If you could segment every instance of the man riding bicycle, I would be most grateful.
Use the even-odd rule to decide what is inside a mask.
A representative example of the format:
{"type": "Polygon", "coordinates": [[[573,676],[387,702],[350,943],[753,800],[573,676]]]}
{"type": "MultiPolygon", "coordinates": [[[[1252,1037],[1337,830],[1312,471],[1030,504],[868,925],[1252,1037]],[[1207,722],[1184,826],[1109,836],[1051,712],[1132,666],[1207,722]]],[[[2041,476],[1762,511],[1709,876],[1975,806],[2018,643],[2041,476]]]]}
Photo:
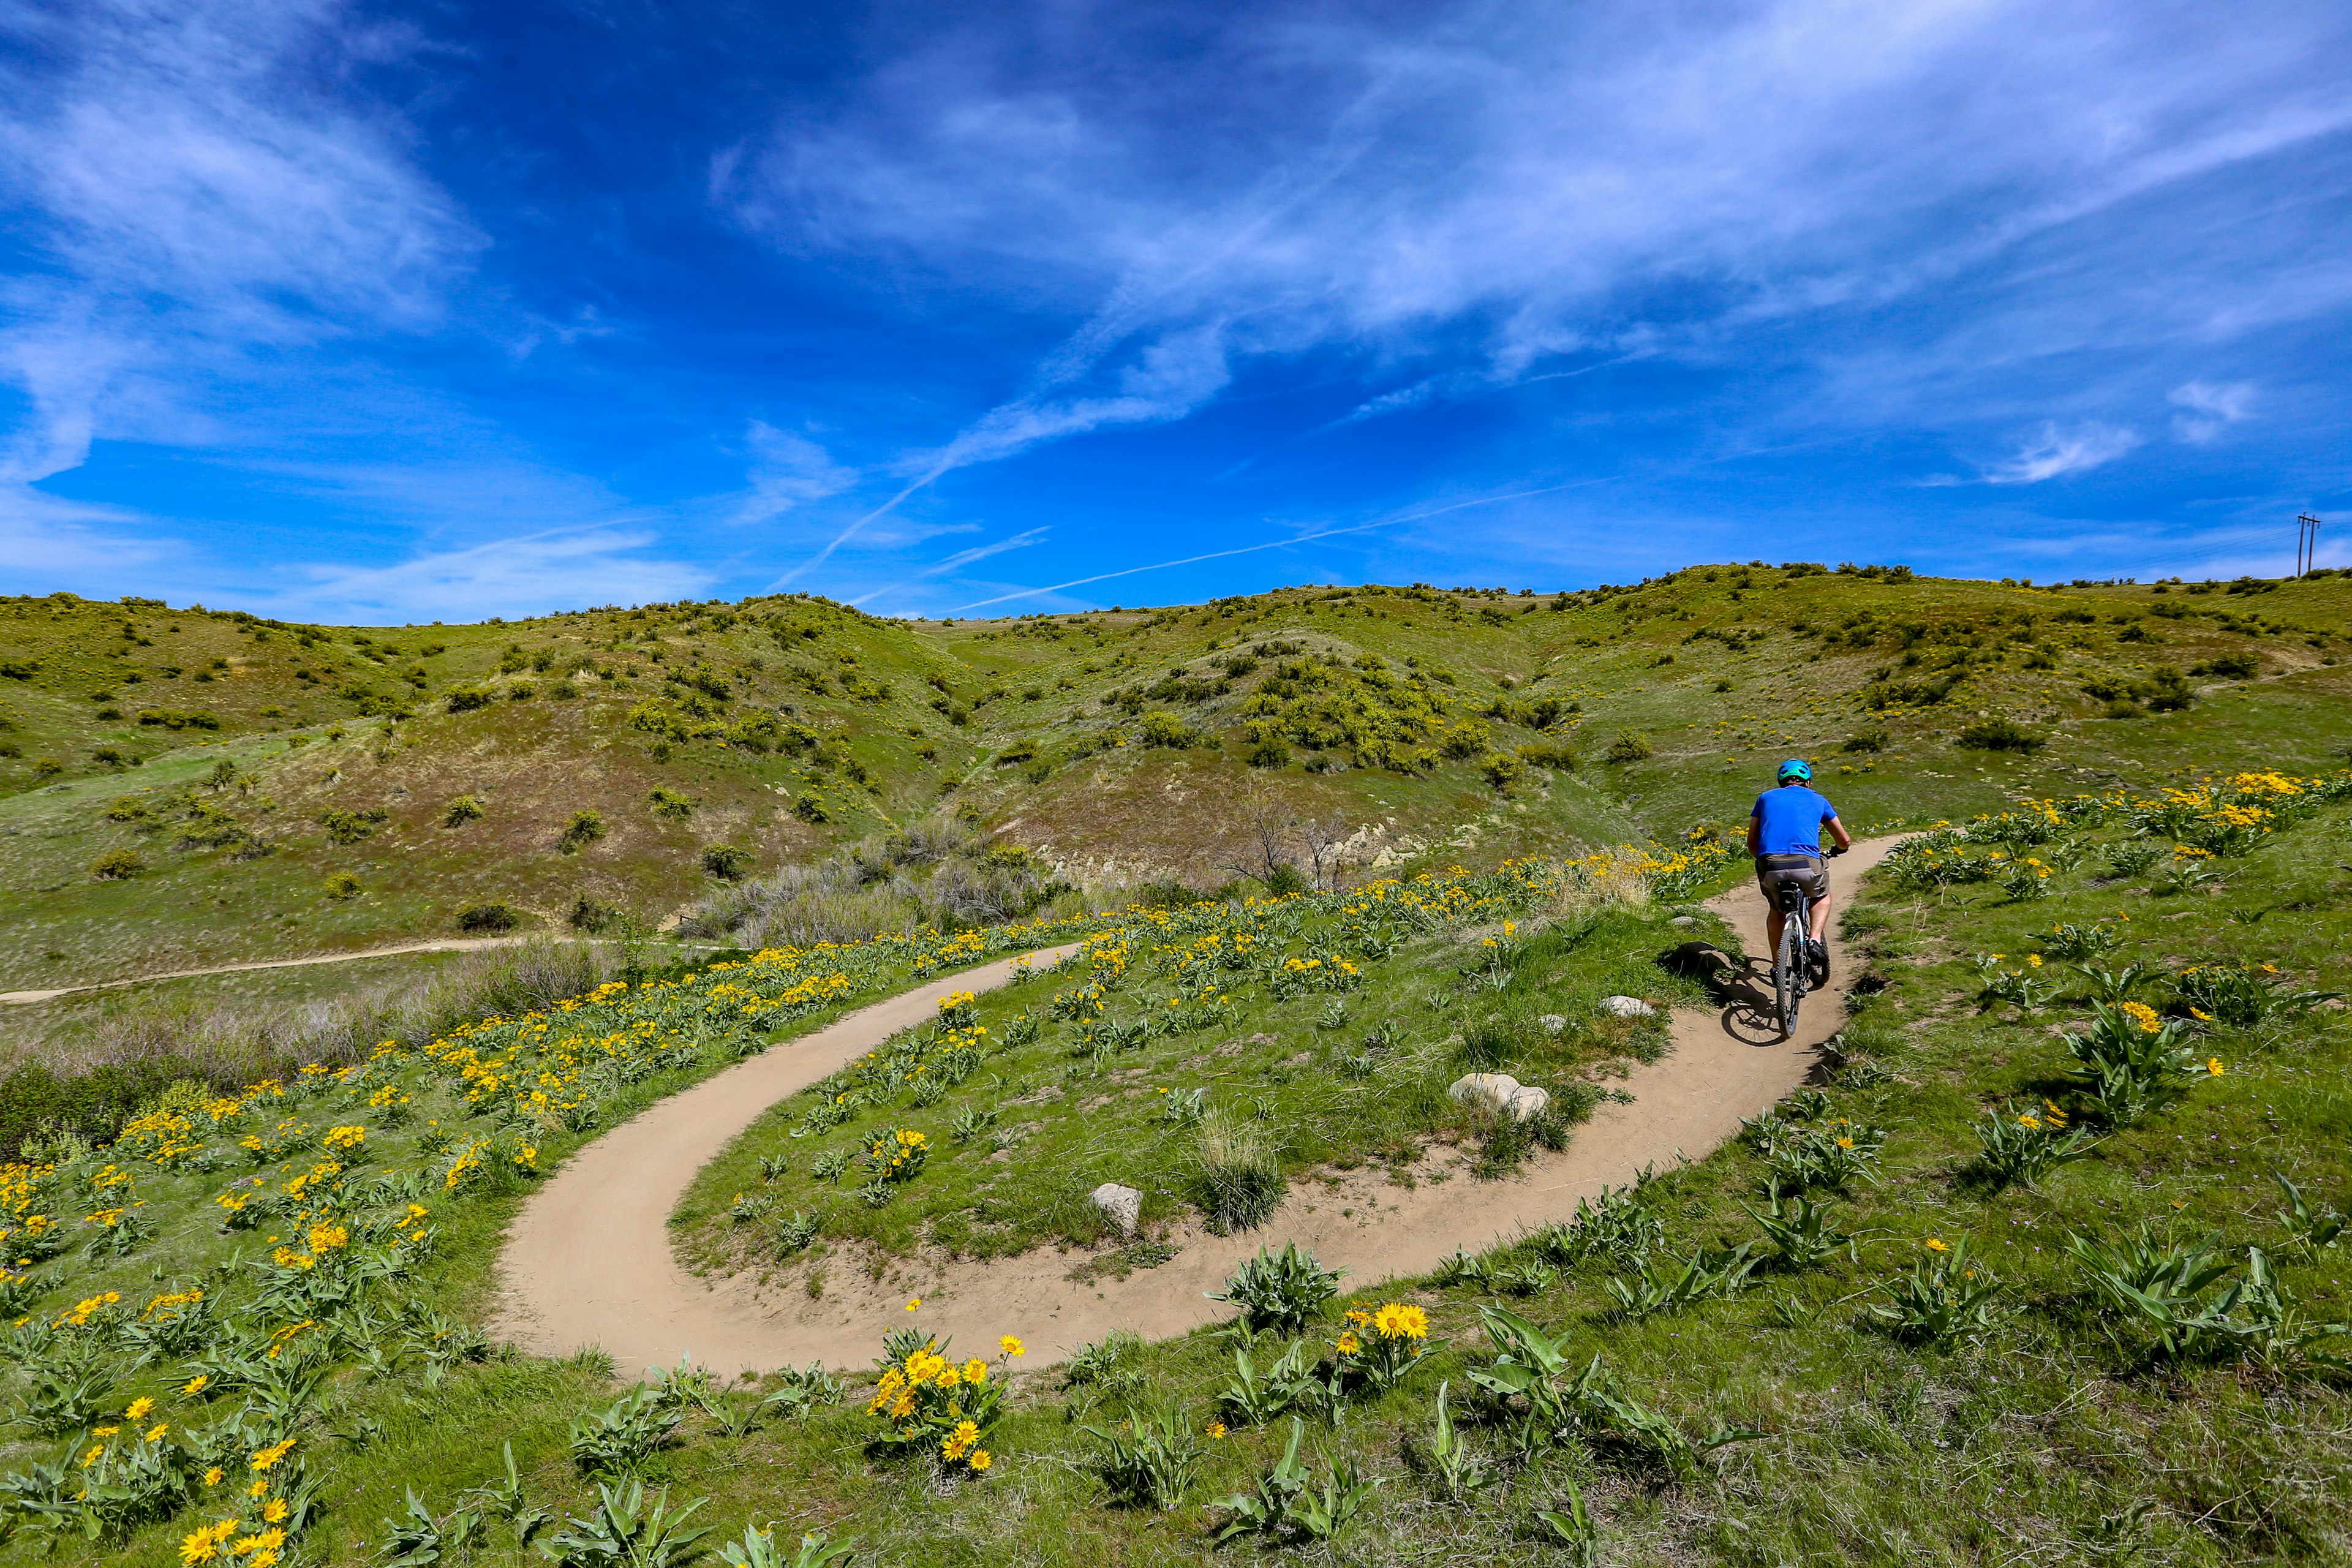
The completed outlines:
{"type": "Polygon", "coordinates": [[[1803,759],[1791,759],[1780,765],[1776,787],[1760,794],[1754,806],[1747,842],[1756,864],[1759,884],[1767,900],[1769,951],[1779,952],[1785,921],[1776,885],[1792,880],[1803,888],[1810,903],[1807,958],[1816,984],[1827,983],[1827,954],[1824,938],[1831,910],[1831,890],[1819,830],[1826,824],[1841,854],[1853,844],[1832,803],[1809,786],[1812,771],[1803,759]]]}

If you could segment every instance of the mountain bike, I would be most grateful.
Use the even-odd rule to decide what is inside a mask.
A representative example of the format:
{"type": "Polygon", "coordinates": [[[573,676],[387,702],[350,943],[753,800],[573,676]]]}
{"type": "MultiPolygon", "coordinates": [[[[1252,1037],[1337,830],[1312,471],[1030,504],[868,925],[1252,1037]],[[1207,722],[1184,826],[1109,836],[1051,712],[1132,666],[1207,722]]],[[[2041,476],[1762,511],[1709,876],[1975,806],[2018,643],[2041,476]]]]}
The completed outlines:
{"type": "MultiPolygon", "coordinates": [[[[1803,998],[1812,987],[1827,984],[1826,942],[1818,977],[1813,973],[1815,965],[1807,950],[1810,923],[1810,899],[1803,886],[1793,879],[1774,883],[1776,905],[1783,914],[1783,930],[1772,966],[1775,998],[1775,1015],[1780,1039],[1792,1037],[1803,998]]],[[[1825,851],[1825,859],[1843,852],[1833,845],[1825,851]]]]}

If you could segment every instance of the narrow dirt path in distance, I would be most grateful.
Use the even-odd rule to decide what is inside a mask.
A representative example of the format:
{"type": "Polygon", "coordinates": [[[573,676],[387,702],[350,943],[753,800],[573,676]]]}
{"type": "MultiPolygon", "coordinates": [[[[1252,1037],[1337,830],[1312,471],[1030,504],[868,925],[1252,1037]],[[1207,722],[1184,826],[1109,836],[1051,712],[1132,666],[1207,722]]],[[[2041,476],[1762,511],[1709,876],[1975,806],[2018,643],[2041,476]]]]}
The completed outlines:
{"type": "MultiPolygon", "coordinates": [[[[1295,1241],[1348,1274],[1349,1288],[1427,1272],[1458,1247],[1475,1251],[1537,1224],[1571,1217],[1578,1199],[1631,1181],[1643,1167],[1703,1157],[1736,1132],[1739,1123],[1801,1086],[1843,1019],[1847,966],[1833,930],[1832,986],[1808,1000],[1795,1037],[1784,1043],[1736,1004],[1720,1013],[1677,1009],[1668,1054],[1622,1080],[1635,1102],[1602,1106],[1564,1151],[1530,1159],[1517,1180],[1476,1181],[1462,1157],[1440,1152],[1417,1168],[1410,1189],[1374,1168],[1300,1182],[1265,1227],[1223,1238],[1189,1224],[1165,1236],[1178,1256],[1124,1279],[1071,1279],[1089,1256],[1043,1248],[1009,1259],[935,1264],[909,1259],[872,1279],[843,1258],[813,1300],[799,1278],[764,1289],[751,1275],[705,1281],[687,1273],[672,1253],[667,1220],[699,1169],[772,1104],[932,1014],[938,994],[1003,984],[1010,960],[935,982],[850,1015],[806,1039],[777,1047],[656,1106],[579,1152],[524,1205],[500,1258],[505,1293],[496,1330],[525,1349],[552,1356],[599,1345],[631,1376],[686,1355],[719,1373],[766,1371],[818,1358],[835,1367],[870,1362],[886,1330],[907,1323],[906,1300],[919,1296],[924,1330],[982,1350],[1008,1332],[1029,1343],[1034,1367],[1119,1328],[1167,1338],[1230,1313],[1204,1297],[1255,1250],[1295,1241]]],[[[1752,955],[1766,952],[1764,900],[1750,881],[1710,901],[1752,955]]],[[[1832,868],[1843,900],[1896,839],[1861,841],[1832,868]]]]}
{"type": "Polygon", "coordinates": [[[31,1005],[61,996],[155,982],[249,972],[337,963],[418,953],[470,952],[550,940],[546,931],[492,937],[432,939],[382,947],[283,959],[239,962],[209,967],[149,973],[110,981],[54,988],[0,992],[0,1005],[31,1005]]]}

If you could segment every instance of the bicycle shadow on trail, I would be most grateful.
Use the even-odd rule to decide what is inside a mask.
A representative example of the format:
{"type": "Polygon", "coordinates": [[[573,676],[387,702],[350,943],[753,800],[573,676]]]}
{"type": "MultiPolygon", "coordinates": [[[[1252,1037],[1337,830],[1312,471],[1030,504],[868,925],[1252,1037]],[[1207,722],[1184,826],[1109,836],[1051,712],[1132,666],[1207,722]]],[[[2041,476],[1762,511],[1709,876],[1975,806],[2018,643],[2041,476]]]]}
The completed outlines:
{"type": "Polygon", "coordinates": [[[1781,1045],[1770,967],[1755,959],[1736,958],[1711,942],[1691,942],[1668,952],[1658,960],[1662,966],[1704,984],[1721,1010],[1720,1017],[1725,1035],[1750,1046],[1764,1047],[1781,1045]]]}

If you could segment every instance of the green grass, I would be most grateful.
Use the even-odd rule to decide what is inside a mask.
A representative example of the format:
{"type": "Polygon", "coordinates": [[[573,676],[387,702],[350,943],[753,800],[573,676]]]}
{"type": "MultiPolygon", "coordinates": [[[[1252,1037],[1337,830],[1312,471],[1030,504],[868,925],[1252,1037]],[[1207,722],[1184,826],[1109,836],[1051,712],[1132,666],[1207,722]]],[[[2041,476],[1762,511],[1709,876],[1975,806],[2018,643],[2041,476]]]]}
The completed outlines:
{"type": "MultiPolygon", "coordinates": [[[[2081,1028],[2089,1013],[2069,988],[2027,1010],[1982,997],[1981,954],[2017,973],[2062,920],[2120,932],[2109,965],[2141,960],[2164,975],[2217,962],[2271,963],[2301,987],[2339,971],[2352,824],[2342,798],[2219,860],[2219,890],[2168,895],[2148,878],[2111,879],[2106,855],[2133,834],[2126,817],[2081,817],[2022,851],[2075,864],[2024,901],[1988,880],[1916,886],[1884,869],[1847,917],[1874,981],[1841,1038],[1841,1067],[1789,1116],[1884,1130],[1874,1176],[1828,1200],[1857,1253],[1803,1268],[1768,1265],[1735,1297],[1632,1321],[1604,1287],[1627,1266],[1565,1238],[1548,1282],[1417,1281],[1339,1303],[1408,1300],[1429,1312],[1437,1350],[1392,1393],[1349,1396],[1340,1426],[1310,1418],[1310,1442],[1352,1456],[1381,1485],[1339,1548],[1347,1561],[1525,1561],[1572,1482],[1582,1489],[1612,1562],[1977,1563],[2028,1541],[2059,1560],[2109,1561],[2118,1546],[2164,1563],[2311,1562],[2343,1555],[2351,1528],[2344,1382],[2323,1365],[2223,1347],[2174,1358],[2105,1303],[2064,1250],[2070,1233],[2113,1240],[2141,1223],[2184,1243],[2210,1237],[2236,1268],[2258,1246],[2310,1321],[2340,1323],[2350,1311],[2341,1246],[2302,1251],[2277,1218],[2280,1170],[2323,1208],[2352,1201],[2342,1086],[2352,1038],[2332,1005],[2206,1034],[2195,1049],[2226,1067],[2136,1126],[2105,1128],[2070,1082],[2053,1026],[2081,1028]],[[1575,1367],[1598,1353],[1609,1386],[1696,1437],[1727,1426],[1759,1434],[1678,1470],[1602,1411],[1522,1462],[1511,1413],[1485,1408],[1469,1379],[1493,1361],[1479,1309],[1507,1308],[1560,1338],[1575,1367]],[[1921,1260],[1964,1237],[2006,1288],[1983,1330],[1942,1344],[1910,1342],[1869,1314],[1921,1260]],[[2094,1152],[2026,1187],[1984,1182],[1970,1126],[1986,1110],[2053,1097],[2100,1136],[2094,1152]],[[1498,1476],[1465,1507],[1440,1497],[1425,1458],[1441,1380],[1468,1443],[1498,1476]]],[[[1231,1368],[1230,1343],[1208,1331],[1127,1352],[1081,1384],[1049,1373],[1017,1388],[989,1478],[945,1490],[863,1448],[877,1428],[859,1397],[730,1437],[696,1410],[645,1473],[735,1532],[747,1520],[857,1535],[876,1561],[1108,1563],[1217,1559],[1215,1497],[1241,1489],[1279,1453],[1286,1421],[1204,1439],[1201,1469],[1172,1512],[1109,1507],[1082,1427],[1173,1401],[1200,1430],[1231,1368]]],[[[500,1471],[493,1438],[510,1442],[533,1503],[579,1512],[593,1494],[566,1457],[565,1422],[617,1393],[592,1364],[497,1357],[448,1369],[438,1386],[342,1373],[332,1384],[333,1415],[301,1425],[302,1451],[331,1478],[308,1547],[323,1561],[362,1559],[410,1485],[441,1515],[500,1471]],[[364,1415],[383,1425],[363,1446],[332,1436],[364,1415]]],[[[1663,1236],[1653,1256],[1756,1242],[1766,1161],[1738,1142],[1636,1194],[1663,1236]]],[[[173,1216],[161,1237],[110,1270],[58,1264],[42,1311],[107,1282],[151,1291],[218,1264],[231,1242],[182,1218],[220,1178],[142,1178],[141,1195],[173,1216]]],[[[1577,942],[1538,937],[1523,963],[1530,1005],[1570,1006],[1627,983],[1668,910],[1609,913],[1577,942]]],[[[478,1312],[511,1194],[441,1204],[438,1257],[405,1290],[444,1312],[478,1312]]],[[[1452,945],[1411,947],[1368,970],[1351,1008],[1427,1000],[1475,1010],[1452,945]]],[[[136,1532],[119,1560],[171,1563],[182,1525],[136,1532]]],[[[405,1163],[413,1130],[370,1133],[373,1169],[405,1163]]],[[[1016,1149],[1016,1173],[1067,1156],[1043,1132],[1016,1149]]],[[[909,1184],[947,1198],[962,1178],[946,1160],[909,1184]]],[[[697,1076],[690,1068],[638,1084],[612,1113],[697,1076]]],[[[121,1394],[172,1385],[176,1371],[129,1373],[121,1394]]],[[[995,1005],[1028,1004],[1055,982],[1041,976],[995,1005]]],[[[15,1445],[10,1464],[56,1451],[58,1439],[15,1445]]],[[[500,1526],[479,1560],[518,1561],[500,1526]]],[[[1541,1254],[1532,1240],[1488,1259],[1505,1267],[1541,1254]]],[[[37,1552],[37,1532],[23,1530],[0,1560],[37,1552]]],[[[1329,1316],[1307,1334],[1312,1356],[1339,1331],[1329,1316]]],[[[2168,1008],[2171,986],[2158,979],[2142,994],[2168,1008]]],[[[203,1419],[184,1400],[165,1412],[183,1424],[203,1419]]]]}
{"type": "Polygon", "coordinates": [[[1548,596],[1385,588],[1291,590],[1196,606],[968,623],[894,623],[802,597],[578,612],[509,625],[367,629],[294,626],[213,612],[60,598],[1,600],[0,792],[0,985],[49,985],[449,931],[463,908],[499,901],[558,928],[583,895],[656,921],[712,888],[702,851],[730,844],[770,868],[913,821],[949,795],[1079,880],[1176,879],[1207,889],[1263,860],[1236,799],[1260,794],[1291,859],[1305,858],[1293,819],[1331,820],[1357,837],[1358,873],[1554,853],[1730,821],[1780,754],[1804,752],[1855,822],[1956,816],[2189,764],[2321,767],[2346,716],[2346,580],[2055,588],[1728,565],[1695,567],[1643,584],[1548,596]],[[119,795],[162,801],[186,786],[270,853],[252,858],[181,820],[144,828],[103,816],[119,795]],[[2031,752],[1971,751],[1957,737],[1986,718],[2010,720],[2045,743],[2031,752]],[[2156,708],[2154,670],[2210,668],[2187,712],[2156,708]],[[138,725],[138,707],[168,688],[168,710],[212,713],[216,731],[138,725]],[[562,830],[579,810],[601,815],[607,835],[567,853],[562,830]],[[321,817],[383,813],[365,838],[336,843],[321,817]],[[127,881],[96,879],[89,868],[127,848],[146,867],[127,881]],[[698,803],[682,819],[650,805],[657,788],[698,803]],[[1621,736],[1649,743],[1644,760],[1603,761],[1621,736]],[[445,826],[458,795],[482,803],[481,819],[445,826]],[[201,784],[225,757],[241,777],[217,792],[201,784]],[[1198,743],[1148,744],[1154,718],[1198,743]],[[1287,750],[1283,766],[1251,765],[1270,740],[1287,750]],[[1861,733],[1883,738],[1877,752],[1836,751],[1861,733]],[[475,691],[496,700],[452,712],[451,697],[475,691]]]}
{"type": "MultiPolygon", "coordinates": [[[[14,600],[0,626],[5,718],[1,984],[33,984],[444,930],[462,905],[501,899],[554,923],[583,892],[654,913],[703,889],[701,846],[740,841],[774,865],[927,813],[946,785],[986,824],[1076,869],[1104,858],[1212,886],[1248,856],[1234,802],[1367,826],[1398,872],[1731,824],[1780,754],[1810,754],[1851,823],[1962,821],[2028,796],[2156,787],[2248,766],[2318,772],[2345,729],[2343,582],[2037,589],[1717,566],[1627,589],[1552,597],[1314,589],[1171,610],[951,626],[881,624],[811,600],[591,614],[523,625],[312,637],[219,616],[132,605],[148,649],[120,637],[121,607],[14,600]],[[1454,726],[1476,719],[1497,754],[1567,745],[1580,762],[1490,784],[1481,752],[1401,773],[1304,743],[1334,711],[1242,712],[1273,678],[1316,703],[1366,684],[1280,675],[1276,652],[1219,694],[1207,657],[1295,640],[1332,670],[1375,654],[1454,726]],[[788,703],[826,742],[790,752],[656,737],[627,716],[678,668],[733,671],[726,723],[788,703]],[[187,787],[278,846],[245,862],[103,817],[117,795],[187,787]],[[141,666],[152,692],[167,647],[184,672],[170,708],[214,697],[212,744],[88,718],[98,677],[141,666]],[[367,649],[446,643],[393,743],[327,688],[399,676],[367,649]],[[533,696],[453,714],[446,693],[484,685],[512,641],[533,696]],[[530,660],[585,652],[614,673],[559,701],[530,660]],[[2193,705],[2168,710],[2152,670],[2237,657],[2259,672],[2192,678],[2193,705]],[[2026,752],[1958,746],[1961,729],[2006,717],[2045,743],[2026,752]],[[1251,767],[1246,726],[1280,717],[1290,763],[1251,767]],[[79,868],[126,847],[155,868],[126,882],[94,882],[79,868]],[[249,668],[199,688],[173,637],[249,668]],[[1214,745],[1145,746],[1144,718],[1164,710],[1214,745]],[[574,856],[555,839],[575,810],[598,809],[612,831],[574,856]],[[333,845],[320,817],[384,810],[368,838],[333,845]],[[147,749],[138,768],[89,761],[107,742],[147,749]],[[683,823],[649,805],[656,787],[698,801],[683,823]],[[458,793],[488,804],[481,820],[440,826],[458,793]],[[1644,738],[1647,759],[1601,762],[1617,736],[1644,738]],[[251,789],[203,784],[228,752],[251,789]],[[356,900],[326,898],[334,871],[361,879],[356,900]],[[53,784],[29,766],[46,753],[72,763],[53,784]]],[[[1883,1129],[1876,1174],[1833,1203],[1857,1256],[1761,1271],[1735,1297],[1629,1321],[1606,1287],[1627,1266],[1560,1242],[1506,1248],[1471,1278],[1403,1283],[1444,1344],[1402,1385],[1309,1426],[1381,1482],[1337,1561],[1528,1561],[1571,1482],[1584,1489],[1612,1563],[1720,1563],[2313,1562],[2352,1556],[2346,1382],[2320,1365],[2228,1351],[2173,1359],[2109,1308],[2064,1250],[2070,1233],[2211,1238],[2241,1275],[2257,1246],[2311,1321],[2346,1321],[2344,1248],[2292,1246],[2273,1169],[2322,1205],[2352,1206],[2346,1012],[2331,1005],[2198,1040],[2227,1070],[2137,1125],[2107,1130],[2071,1082],[2058,1034],[2089,1018],[2075,978],[2029,1009],[1984,997],[1979,958],[2011,974],[2055,922],[2103,920],[2159,978],[2213,962],[2272,963],[2303,986],[2340,984],[2352,828],[2341,801],[2174,879],[2166,826],[2153,867],[2117,876],[2112,857],[2137,841],[2130,814],[2076,817],[2024,853],[2065,866],[2022,901],[1994,879],[1906,884],[1886,869],[1846,915],[1873,977],[1841,1039],[1844,1066],[1790,1115],[1883,1129]],[[1729,1425],[1761,1432],[1692,1469],[1664,1470],[1601,1415],[1520,1468],[1507,1414],[1481,1408],[1468,1378],[1493,1363],[1480,1307],[1521,1312],[1694,1438],[1729,1425]],[[1942,1345],[1908,1342],[1868,1315],[1924,1258],[1963,1237],[2007,1288],[1985,1331],[1942,1345]],[[1985,1180],[1973,1122],[2038,1098],[2064,1104],[2098,1145],[2029,1186],[1985,1180]],[[1441,1379],[1473,1448],[1503,1474],[1468,1507],[1437,1496],[1423,1461],[1441,1379]]],[[[1154,1114],[1179,1091],[1276,1129],[1290,1177],[1371,1163],[1412,1180],[1413,1154],[1477,1132],[1431,1093],[1470,1059],[1568,1084],[1654,1039],[1591,1016],[1601,993],[1679,994],[1649,960],[1676,940],[1666,904],[1552,921],[1520,894],[1360,963],[1342,1026],[1240,973],[1231,1018],[1095,1058],[1063,1019],[921,1108],[902,1084],[822,1137],[790,1139],[813,1099],[788,1100],[706,1172],[678,1215],[680,1246],[700,1268],[772,1267],[720,1210],[782,1149],[781,1208],[828,1205],[823,1247],[840,1258],[1071,1247],[1081,1269],[1150,1266],[1100,1241],[1075,1196],[1105,1177],[1143,1184],[1154,1226],[1185,1213],[1190,1134],[1154,1114]],[[886,1125],[927,1131],[932,1163],[882,1208],[807,1181],[809,1158],[886,1125]],[[1472,988],[1475,938],[1510,914],[1528,944],[1506,990],[1472,988]],[[1001,1163],[951,1135],[965,1108],[1022,1134],[1001,1163]],[[1394,1047],[1356,1049],[1387,1019],[1406,1025],[1394,1047]],[[1572,1020],[1558,1041],[1526,1024],[1546,1011],[1572,1020]]],[[[1092,1563],[1216,1559],[1214,1508],[1280,1454],[1285,1422],[1208,1440],[1201,1471],[1172,1512],[1110,1508],[1082,1426],[1174,1400],[1201,1426],[1231,1367],[1230,1346],[1207,1331],[1022,1383],[986,1481],[950,1486],[874,1456],[862,1396],[732,1438],[698,1413],[646,1473],[730,1528],[772,1520],[860,1536],[872,1561],[1092,1563]]],[[[565,1453],[565,1423],[622,1393],[591,1361],[460,1360],[425,1379],[422,1349],[378,1381],[352,1364],[364,1328],[341,1321],[324,1407],[296,1427],[324,1507],[304,1546],[316,1561],[369,1560],[410,1485],[445,1517],[513,1448],[533,1502],[578,1513],[593,1495],[565,1453]]],[[[463,1320],[485,1315],[499,1239],[530,1179],[511,1159],[530,1139],[544,1167],[585,1137],[559,1113],[469,1116],[444,1064],[406,1063],[419,1121],[394,1127],[331,1089],[298,1114],[370,1126],[366,1174],[446,1164],[418,1141],[433,1119],[489,1145],[491,1175],[433,1206],[438,1250],[383,1296],[463,1320]]],[[[134,1301],[196,1282],[232,1305],[228,1346],[292,1316],[249,1310],[275,1228],[223,1233],[212,1196],[242,1165],[197,1175],[138,1167],[156,1236],[115,1262],[68,1255],[32,1268],[20,1306],[40,1322],[109,1288],[134,1301]]],[[[1764,1158],[1738,1143],[1641,1188],[1667,1256],[1759,1242],[1764,1158]]],[[[687,1053],[596,1092],[598,1126],[725,1065],[759,1024],[701,1011],[725,971],[661,992],[654,1042],[687,1053]]],[[[172,1357],[121,1373],[119,1397],[157,1393],[182,1439],[239,1404],[169,1398],[184,1374],[172,1357]]],[[[1166,994],[1154,926],[1122,919],[1133,953],[1111,1019],[1166,994]]],[[[923,947],[887,944],[850,962],[856,998],[936,972],[923,947]]],[[[131,1563],[173,1563],[188,1514],[96,1549],[131,1563]]],[[[16,1427],[0,1463],[21,1476],[83,1440],[16,1427]]],[[[1347,937],[1338,900],[1304,903],[1289,951],[1347,937]]],[[[979,1006],[992,1033],[1069,979],[1040,977],[979,1006]]],[[[138,1003],[77,1000],[65,1035],[97,1037],[138,1003]]],[[[39,1555],[45,1532],[15,1510],[0,1563],[39,1555]]],[[[5,1394],[21,1405],[40,1349],[18,1332],[5,1394]]],[[[69,1225],[104,1200],[83,1186],[44,1197],[69,1225]]],[[[288,1001],[337,993],[321,977],[254,982],[288,1001]]],[[[511,1024],[467,1037],[490,1058],[519,1040],[511,1024]]],[[[526,1560],[499,1524],[476,1561],[526,1560]]],[[[1087,934],[1077,921],[981,945],[1087,934]]],[[[846,995],[783,1026],[820,1025],[846,995]]]]}
{"type": "MultiPolygon", "coordinates": [[[[1615,1019],[1594,1005],[1602,995],[1638,991],[1663,1004],[1704,1002],[1704,990],[1655,966],[1655,953],[1683,933],[1664,925],[1672,910],[1604,907],[1527,937],[1500,931],[1506,915],[1528,919],[1545,889],[1495,878],[1486,922],[1422,933],[1417,921],[1367,918],[1416,895],[1407,885],[1377,902],[1360,892],[1332,911],[1301,918],[1298,905],[1209,905],[1129,928],[1123,965],[1073,963],[977,1000],[972,1018],[992,1042],[1030,1036],[1019,1046],[985,1045],[985,1062],[944,1093],[836,1075],[773,1107],[699,1175],[673,1218],[682,1248],[703,1268],[773,1265],[767,1225],[736,1220],[738,1201],[817,1215],[827,1240],[794,1264],[797,1278],[846,1247],[861,1267],[881,1256],[998,1257],[1045,1245],[1089,1247],[1106,1233],[1086,1194],[1107,1180],[1138,1186],[1149,1225],[1191,1214],[1197,1203],[1197,1130],[1204,1116],[1255,1124],[1291,1173],[1385,1164],[1405,1180],[1433,1146],[1483,1140],[1484,1120],[1447,1097],[1447,1086],[1467,1070],[1509,1071],[1582,1114],[1591,1109],[1589,1070],[1604,1062],[1654,1058],[1663,1047],[1664,1021],[1615,1019]],[[900,1129],[922,1134],[929,1154],[922,1173],[879,1207],[859,1198],[865,1148],[900,1129]],[[1349,963],[1357,977],[1339,990],[1303,982],[1288,995],[1265,972],[1283,959],[1317,953],[1349,963]],[[1097,974],[1109,980],[1099,1005],[1056,1020],[1054,997],[1076,998],[1097,974]],[[812,1129],[807,1117],[848,1092],[854,1119],[832,1129],[812,1129]],[[1167,1005],[1204,979],[1217,987],[1215,1011],[1167,1005]],[[1172,1011],[1191,1021],[1180,1033],[1156,1033],[1151,1021],[1172,1011]],[[820,1177],[827,1154],[845,1163],[845,1174],[820,1177]],[[1228,952],[1242,960],[1228,970],[1210,966],[1228,952]],[[1539,1022],[1548,1014],[1562,1019],[1557,1037],[1539,1022]]],[[[945,1025],[906,1033],[875,1054],[921,1062],[945,1025]]]]}

